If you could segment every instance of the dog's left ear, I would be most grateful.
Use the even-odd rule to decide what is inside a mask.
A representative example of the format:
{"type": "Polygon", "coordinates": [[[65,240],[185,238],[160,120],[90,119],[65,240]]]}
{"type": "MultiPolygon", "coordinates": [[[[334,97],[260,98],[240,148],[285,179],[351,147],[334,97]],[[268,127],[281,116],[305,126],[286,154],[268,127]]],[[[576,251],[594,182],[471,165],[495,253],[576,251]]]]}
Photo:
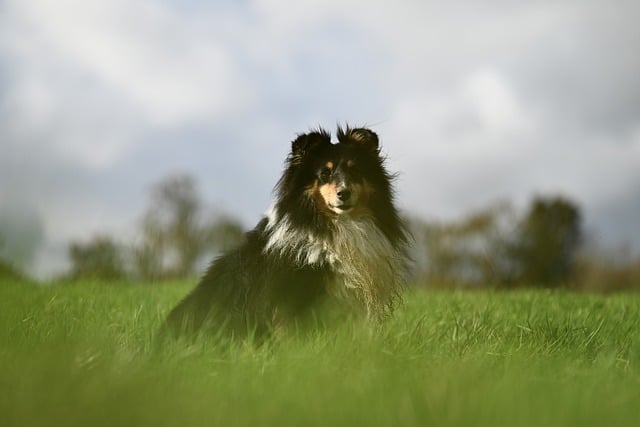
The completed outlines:
{"type": "Polygon", "coordinates": [[[365,128],[357,128],[351,129],[347,127],[347,130],[338,129],[338,139],[341,143],[358,145],[372,151],[377,151],[379,147],[379,140],[377,134],[369,129],[365,128]]]}

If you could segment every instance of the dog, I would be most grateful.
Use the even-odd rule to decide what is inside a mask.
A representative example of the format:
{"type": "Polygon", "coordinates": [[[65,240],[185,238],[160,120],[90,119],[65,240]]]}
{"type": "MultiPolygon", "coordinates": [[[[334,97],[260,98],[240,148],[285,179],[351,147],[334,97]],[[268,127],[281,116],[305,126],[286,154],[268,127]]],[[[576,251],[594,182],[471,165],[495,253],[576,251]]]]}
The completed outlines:
{"type": "Polygon", "coordinates": [[[246,234],[244,243],[236,249],[214,260],[195,289],[170,312],[164,326],[175,334],[200,331],[205,326],[229,331],[237,335],[245,335],[250,332],[261,334],[301,317],[315,305],[328,298],[337,301],[343,306],[372,318],[381,319],[389,315],[400,300],[408,269],[408,246],[409,234],[394,203],[393,175],[385,168],[385,157],[381,155],[378,135],[368,128],[346,128],[337,129],[337,142],[332,144],[330,134],[321,128],[297,136],[292,143],[283,174],[275,187],[272,205],[255,228],[246,234]]]}

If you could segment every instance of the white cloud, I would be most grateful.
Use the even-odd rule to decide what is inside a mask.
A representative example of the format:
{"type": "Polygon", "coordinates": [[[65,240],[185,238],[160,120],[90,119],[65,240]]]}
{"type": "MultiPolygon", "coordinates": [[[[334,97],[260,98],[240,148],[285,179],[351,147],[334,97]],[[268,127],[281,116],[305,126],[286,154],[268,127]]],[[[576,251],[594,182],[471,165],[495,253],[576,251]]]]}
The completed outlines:
{"type": "Polygon", "coordinates": [[[104,167],[112,164],[123,155],[145,129],[179,126],[200,121],[209,121],[232,114],[251,100],[246,85],[238,81],[233,61],[215,33],[197,24],[197,17],[177,16],[160,1],[150,0],[132,3],[121,0],[89,2],[77,0],[37,1],[24,2],[17,0],[8,2],[5,9],[2,50],[11,58],[9,69],[12,84],[7,90],[5,107],[17,115],[28,133],[34,128],[49,134],[49,143],[59,145],[61,153],[93,167],[104,167]]]}
{"type": "Polygon", "coordinates": [[[464,85],[463,92],[463,98],[470,106],[479,120],[482,127],[490,132],[504,135],[528,132],[533,127],[531,113],[525,112],[523,107],[515,95],[512,89],[501,74],[492,69],[484,68],[471,73],[464,85]]]}
{"type": "Polygon", "coordinates": [[[594,133],[589,130],[590,123],[584,123],[576,130],[577,123],[559,124],[556,118],[538,110],[539,104],[529,103],[499,69],[485,67],[472,70],[444,90],[427,90],[397,98],[391,118],[385,126],[385,138],[396,151],[390,153],[403,173],[401,193],[405,207],[422,215],[444,217],[459,215],[496,200],[510,199],[521,205],[533,194],[563,194],[574,198],[586,208],[588,220],[593,210],[604,205],[614,205],[634,194],[640,184],[640,153],[637,136],[632,133],[622,137],[618,134],[594,133]]]}

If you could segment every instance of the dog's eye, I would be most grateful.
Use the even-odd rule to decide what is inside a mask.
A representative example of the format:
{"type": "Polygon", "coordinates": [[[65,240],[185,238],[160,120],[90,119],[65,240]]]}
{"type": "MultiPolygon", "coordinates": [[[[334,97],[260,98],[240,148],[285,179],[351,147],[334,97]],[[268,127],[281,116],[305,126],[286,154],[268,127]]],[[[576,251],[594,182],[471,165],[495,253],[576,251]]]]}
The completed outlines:
{"type": "Polygon", "coordinates": [[[324,183],[328,182],[331,176],[332,170],[327,167],[326,167],[322,169],[319,174],[319,178],[322,183],[324,183]]]}

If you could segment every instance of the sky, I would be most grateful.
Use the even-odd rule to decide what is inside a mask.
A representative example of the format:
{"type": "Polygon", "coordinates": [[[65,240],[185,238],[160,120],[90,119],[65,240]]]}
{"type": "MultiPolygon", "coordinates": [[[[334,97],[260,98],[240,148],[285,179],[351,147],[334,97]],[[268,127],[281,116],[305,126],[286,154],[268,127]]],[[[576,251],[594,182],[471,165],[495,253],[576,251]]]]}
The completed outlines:
{"type": "Polygon", "coordinates": [[[85,241],[102,232],[129,241],[148,202],[149,186],[168,175],[185,172],[197,179],[203,198],[218,209],[238,217],[251,228],[268,206],[284,160],[296,134],[320,125],[334,131],[337,124],[367,125],[379,134],[389,168],[400,173],[397,183],[398,204],[407,214],[426,219],[452,219],[504,199],[523,207],[535,195],[565,195],[580,205],[590,238],[602,245],[640,247],[640,4],[636,1],[436,1],[262,0],[249,1],[159,0],[4,0],[0,2],[0,228],[5,228],[4,251],[26,253],[37,248],[27,268],[40,278],[60,273],[67,267],[66,248],[69,241],[85,241]]]}

